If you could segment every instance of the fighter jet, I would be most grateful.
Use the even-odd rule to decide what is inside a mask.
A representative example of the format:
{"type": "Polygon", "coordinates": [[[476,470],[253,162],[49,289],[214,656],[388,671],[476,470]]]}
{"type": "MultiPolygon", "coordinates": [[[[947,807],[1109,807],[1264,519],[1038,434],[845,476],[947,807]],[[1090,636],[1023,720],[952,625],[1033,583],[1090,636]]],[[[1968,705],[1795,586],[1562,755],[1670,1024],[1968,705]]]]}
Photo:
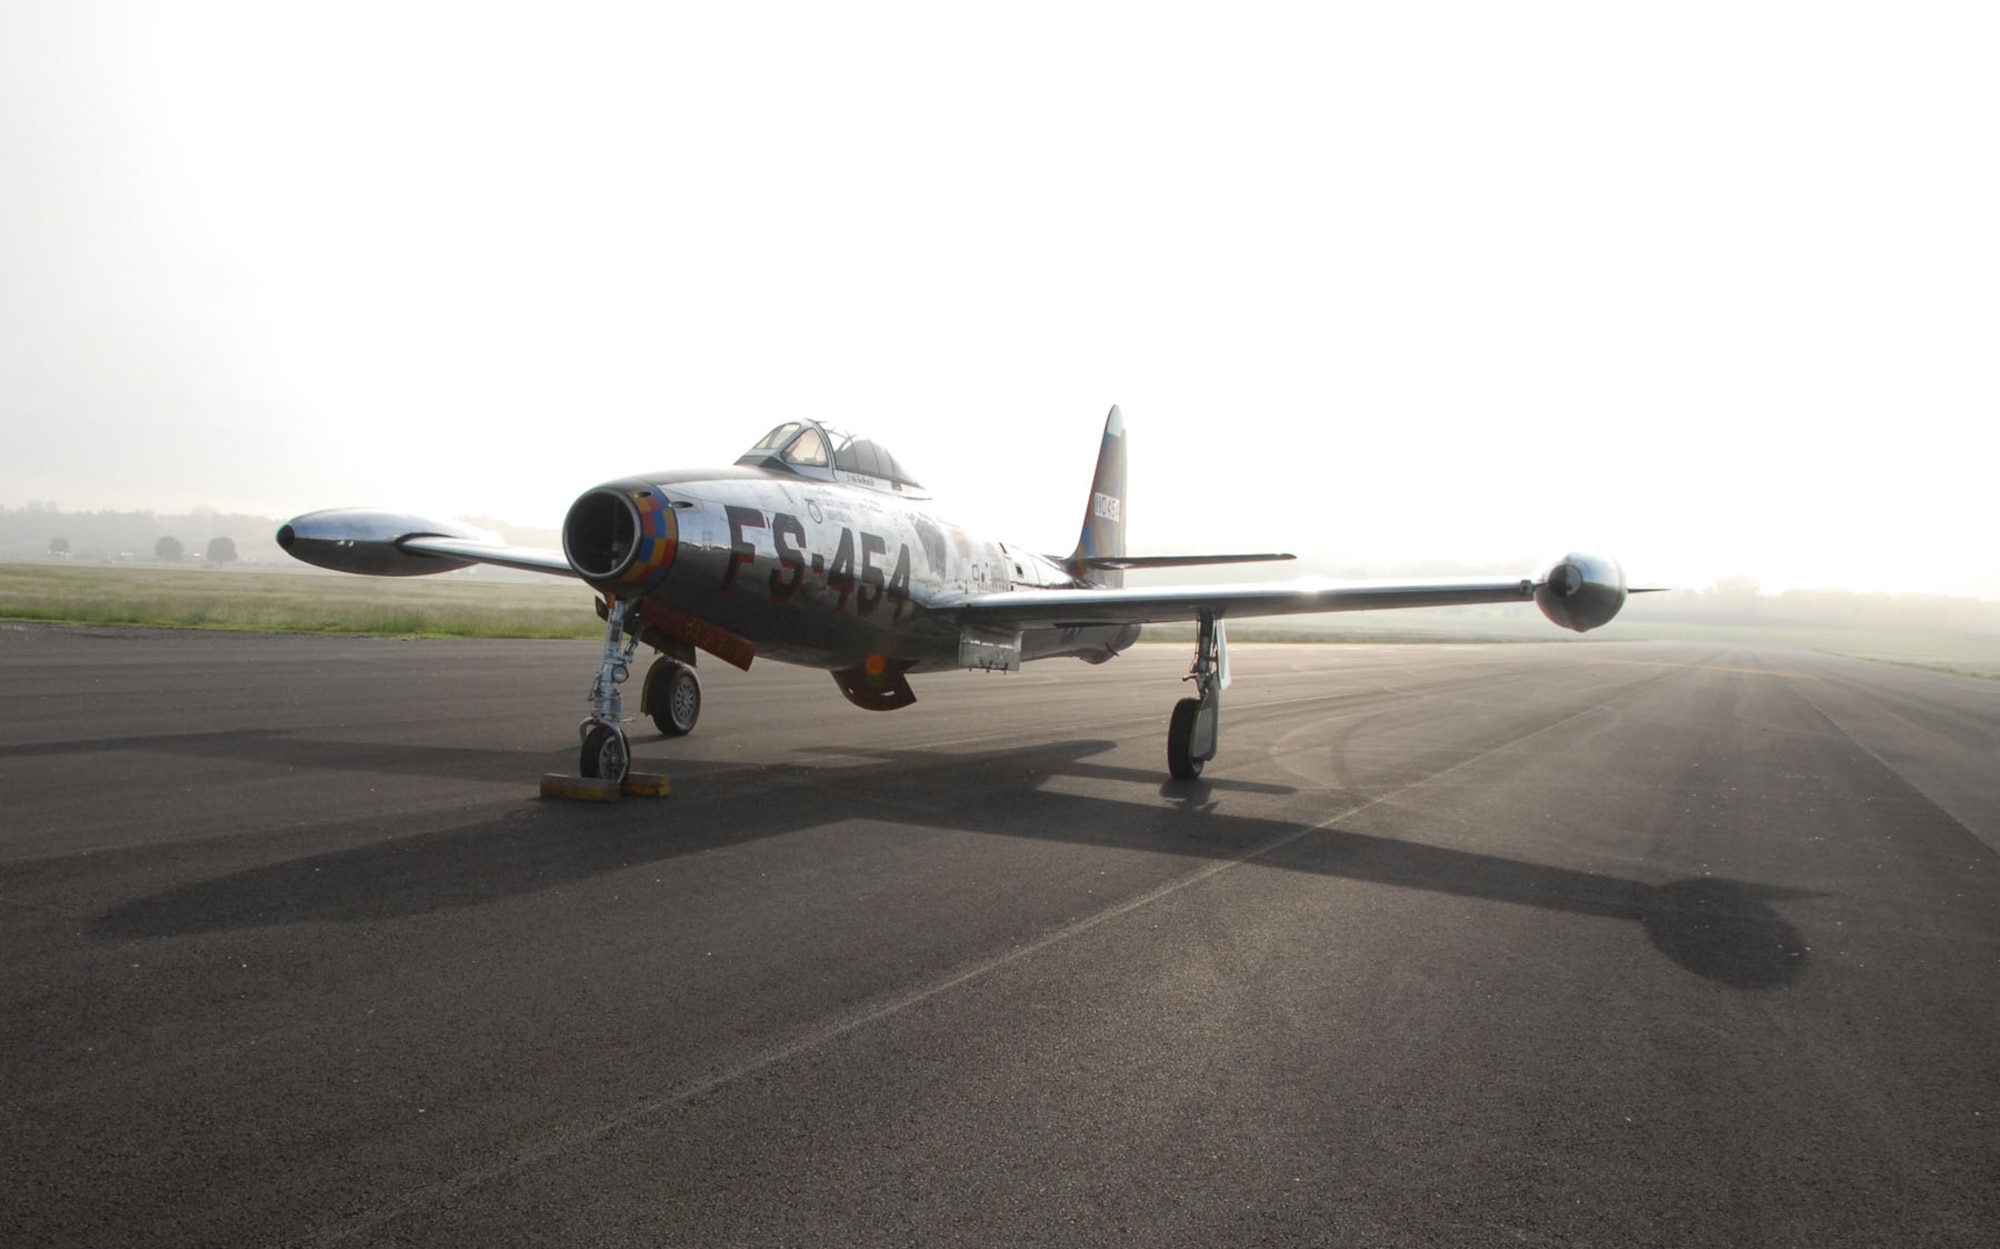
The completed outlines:
{"type": "Polygon", "coordinates": [[[811,419],[781,422],[727,468],[645,473],[584,491],[566,513],[560,551],[512,546],[464,525],[375,510],[335,509],[302,514],[278,529],[278,544],[299,560],[338,571],[379,576],[433,575],[481,563],[576,578],[598,592],[606,631],[579,738],[583,776],[623,781],[632,762],[621,693],[641,644],[658,653],[642,680],[640,710],[667,737],[693,730],[702,705],[695,665],[700,652],[747,670],[756,658],[827,669],[844,697],[862,709],[891,712],[916,702],[909,675],[955,669],[1014,670],[1027,661],[1066,656],[1101,664],[1135,643],[1144,623],[1194,621],[1197,635],[1189,680],[1194,691],[1172,710],[1165,751],[1171,776],[1193,779],[1218,750],[1221,694],[1230,684],[1226,619],[1288,614],[1533,601],[1552,622],[1580,633],[1611,621],[1628,595],[1623,569],[1611,558],[1571,553],[1534,577],[1393,582],[1295,582],[1138,588],[1122,584],[1129,570],[1289,560],[1289,553],[1134,556],[1126,554],[1126,435],[1120,410],[1109,413],[1077,543],[1068,555],[1051,555],[968,533],[933,510],[928,493],[884,446],[811,419]]]}

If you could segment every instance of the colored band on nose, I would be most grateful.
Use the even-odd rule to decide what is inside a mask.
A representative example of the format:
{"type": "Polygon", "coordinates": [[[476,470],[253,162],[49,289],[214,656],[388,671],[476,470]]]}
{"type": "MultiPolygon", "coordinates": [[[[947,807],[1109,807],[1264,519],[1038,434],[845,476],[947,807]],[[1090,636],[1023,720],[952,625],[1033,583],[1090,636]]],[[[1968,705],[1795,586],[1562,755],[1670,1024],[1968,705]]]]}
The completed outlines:
{"type": "Polygon", "coordinates": [[[675,514],[664,498],[655,490],[644,489],[627,491],[639,516],[639,535],[633,558],[615,584],[615,588],[641,594],[650,590],[662,577],[674,559],[678,543],[678,528],[675,514]]]}
{"type": "Polygon", "coordinates": [[[674,559],[678,544],[678,521],[667,499],[657,490],[645,484],[618,483],[589,490],[573,504],[563,525],[564,551],[573,568],[595,589],[621,599],[646,594],[662,579],[674,559]]]}

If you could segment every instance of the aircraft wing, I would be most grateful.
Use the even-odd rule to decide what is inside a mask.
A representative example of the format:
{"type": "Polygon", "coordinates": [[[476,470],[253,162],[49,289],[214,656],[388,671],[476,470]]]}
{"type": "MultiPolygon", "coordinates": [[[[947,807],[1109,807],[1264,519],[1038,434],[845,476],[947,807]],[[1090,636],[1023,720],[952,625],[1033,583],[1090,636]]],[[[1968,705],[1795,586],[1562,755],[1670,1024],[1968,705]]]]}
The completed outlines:
{"type": "Polygon", "coordinates": [[[1297,581],[1278,583],[1199,585],[1153,588],[1019,590],[970,597],[957,606],[967,623],[1008,627],[1066,627],[1099,624],[1132,624],[1192,620],[1205,611],[1221,618],[1229,618],[1386,609],[1525,602],[1535,599],[1536,582],[1530,579],[1449,579],[1426,582],[1331,582],[1297,581]]]}
{"type": "Polygon", "coordinates": [[[576,577],[580,575],[562,552],[544,548],[498,545],[474,540],[436,536],[405,538],[399,545],[403,550],[469,562],[486,564],[526,571],[576,577]]]}
{"type": "Polygon", "coordinates": [[[1614,560],[1572,551],[1537,577],[1341,582],[1303,580],[1279,583],[1174,586],[1155,588],[1027,589],[972,596],[953,604],[965,625],[985,629],[1045,628],[1183,621],[1208,616],[1216,619],[1406,608],[1533,602],[1555,624],[1580,633],[1603,625],[1616,615],[1629,594],[1623,570],[1614,560]]]}

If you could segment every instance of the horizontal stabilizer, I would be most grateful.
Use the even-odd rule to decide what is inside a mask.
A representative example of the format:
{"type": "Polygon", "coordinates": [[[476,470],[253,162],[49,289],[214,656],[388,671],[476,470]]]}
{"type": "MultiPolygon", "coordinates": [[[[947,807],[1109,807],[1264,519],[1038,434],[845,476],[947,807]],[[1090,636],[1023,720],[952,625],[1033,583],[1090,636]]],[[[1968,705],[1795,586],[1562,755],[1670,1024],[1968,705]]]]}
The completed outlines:
{"type": "Polygon", "coordinates": [[[1134,570],[1294,560],[1295,556],[1289,553],[1248,553],[1237,554],[1166,556],[1127,556],[1091,557],[1081,561],[1085,567],[1094,570],[1134,570]]]}

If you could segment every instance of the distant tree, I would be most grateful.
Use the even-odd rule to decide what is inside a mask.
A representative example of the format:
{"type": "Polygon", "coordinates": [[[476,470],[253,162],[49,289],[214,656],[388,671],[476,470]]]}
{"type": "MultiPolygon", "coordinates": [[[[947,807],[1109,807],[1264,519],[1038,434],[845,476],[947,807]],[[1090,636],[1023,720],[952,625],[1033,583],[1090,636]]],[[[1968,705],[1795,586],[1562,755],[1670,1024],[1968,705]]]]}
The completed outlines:
{"type": "Polygon", "coordinates": [[[1712,591],[1717,601],[1725,606],[1738,607],[1755,604],[1761,595],[1761,583],[1753,577],[1738,575],[1717,580],[1712,591]]]}
{"type": "Polygon", "coordinates": [[[49,554],[59,557],[65,557],[70,554],[71,548],[68,538],[59,536],[51,540],[48,547],[49,554]]]}
{"type": "Polygon", "coordinates": [[[210,563],[223,564],[237,561],[238,553],[232,539],[226,536],[217,536],[208,543],[206,549],[206,558],[210,563]]]}
{"type": "Polygon", "coordinates": [[[1755,578],[1743,575],[1722,578],[1714,584],[1708,595],[1714,610],[1737,619],[1747,619],[1761,616],[1768,600],[1761,594],[1761,585],[1755,578]]]}
{"type": "Polygon", "coordinates": [[[155,544],[155,553],[157,558],[166,563],[178,562],[185,556],[185,549],[180,541],[170,535],[161,537],[155,544]]]}

